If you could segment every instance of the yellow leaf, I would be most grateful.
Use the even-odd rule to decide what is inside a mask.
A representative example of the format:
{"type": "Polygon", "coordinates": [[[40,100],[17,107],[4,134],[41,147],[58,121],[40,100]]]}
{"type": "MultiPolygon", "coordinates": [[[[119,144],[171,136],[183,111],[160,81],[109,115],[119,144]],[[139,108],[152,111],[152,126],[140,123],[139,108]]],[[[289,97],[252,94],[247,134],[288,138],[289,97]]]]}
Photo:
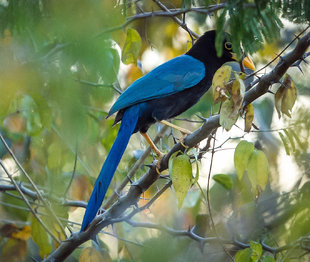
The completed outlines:
{"type": "Polygon", "coordinates": [[[254,108],[252,104],[248,104],[245,108],[245,132],[250,132],[254,118],[254,108]]]}
{"type": "Polygon", "coordinates": [[[13,232],[12,234],[12,238],[13,238],[26,241],[27,240],[30,238],[31,234],[31,230],[30,226],[26,225],[24,227],[17,232],[13,232]]]}
{"type": "Polygon", "coordinates": [[[291,78],[287,73],[285,76],[284,83],[285,91],[283,95],[282,101],[281,108],[282,113],[286,114],[287,116],[291,117],[291,111],[295,103],[297,96],[297,90],[295,85],[291,78]]]}
{"type": "Polygon", "coordinates": [[[215,104],[221,101],[225,101],[227,96],[226,94],[228,90],[227,83],[229,82],[231,74],[232,69],[231,66],[225,65],[218,69],[214,75],[212,83],[213,96],[213,100],[215,104]]]}
{"type": "Polygon", "coordinates": [[[48,235],[44,228],[42,226],[34,216],[32,214],[31,223],[32,233],[32,237],[33,241],[37,244],[40,250],[40,256],[43,258],[47,256],[52,250],[52,246],[48,235]]]}
{"type": "Polygon", "coordinates": [[[181,208],[186,195],[191,185],[192,181],[192,168],[189,157],[185,154],[174,157],[170,157],[173,158],[169,163],[169,171],[172,181],[173,186],[175,190],[178,201],[178,206],[179,210],[181,208]]]}

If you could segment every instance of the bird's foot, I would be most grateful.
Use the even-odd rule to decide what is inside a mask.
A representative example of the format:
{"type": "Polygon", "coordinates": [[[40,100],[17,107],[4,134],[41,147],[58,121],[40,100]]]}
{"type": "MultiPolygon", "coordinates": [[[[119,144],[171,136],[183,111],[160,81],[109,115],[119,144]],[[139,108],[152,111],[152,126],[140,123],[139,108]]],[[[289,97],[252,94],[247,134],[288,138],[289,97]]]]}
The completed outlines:
{"type": "Polygon", "coordinates": [[[183,134],[179,140],[179,143],[186,149],[190,147],[188,146],[184,143],[185,135],[183,134]]]}
{"type": "Polygon", "coordinates": [[[157,155],[158,157],[155,168],[158,175],[161,175],[160,169],[161,165],[162,157],[163,159],[163,154],[159,155],[157,155]]]}

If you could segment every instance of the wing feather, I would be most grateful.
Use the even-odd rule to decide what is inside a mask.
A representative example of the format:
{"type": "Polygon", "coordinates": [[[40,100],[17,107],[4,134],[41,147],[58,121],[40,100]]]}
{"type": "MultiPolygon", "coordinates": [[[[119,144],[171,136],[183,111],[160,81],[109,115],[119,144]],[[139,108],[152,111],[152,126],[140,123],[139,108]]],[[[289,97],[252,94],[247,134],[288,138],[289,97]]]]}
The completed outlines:
{"type": "Polygon", "coordinates": [[[181,55],[157,67],[144,76],[140,78],[133,83],[124,91],[111,108],[108,116],[122,109],[130,106],[139,103],[154,99],[163,97],[182,91],[199,83],[205,77],[205,67],[202,62],[188,55],[181,55]]]}

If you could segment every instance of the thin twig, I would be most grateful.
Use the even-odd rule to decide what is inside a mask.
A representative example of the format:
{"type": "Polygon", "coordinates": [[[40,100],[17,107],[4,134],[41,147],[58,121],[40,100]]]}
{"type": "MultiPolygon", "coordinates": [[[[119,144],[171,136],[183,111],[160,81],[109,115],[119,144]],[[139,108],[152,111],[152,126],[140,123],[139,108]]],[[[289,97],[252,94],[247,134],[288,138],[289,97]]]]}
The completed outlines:
{"type": "Polygon", "coordinates": [[[0,139],[2,142],[4,146],[14,160],[17,165],[29,182],[36,192],[38,196],[38,198],[42,201],[45,206],[47,210],[52,216],[58,224],[65,237],[66,235],[66,233],[62,223],[61,223],[56,215],[52,209],[50,205],[45,199],[34,182],[23,167],[18,160],[15,155],[7,144],[1,133],[0,134],[0,139]]]}
{"type": "Polygon", "coordinates": [[[50,236],[58,243],[60,243],[60,240],[55,236],[54,235],[41,219],[34,210],[26,197],[23,192],[20,188],[18,184],[13,178],[4,165],[1,159],[0,160],[0,165],[12,183],[23,199],[23,200],[33,215],[38,221],[50,236]]]}

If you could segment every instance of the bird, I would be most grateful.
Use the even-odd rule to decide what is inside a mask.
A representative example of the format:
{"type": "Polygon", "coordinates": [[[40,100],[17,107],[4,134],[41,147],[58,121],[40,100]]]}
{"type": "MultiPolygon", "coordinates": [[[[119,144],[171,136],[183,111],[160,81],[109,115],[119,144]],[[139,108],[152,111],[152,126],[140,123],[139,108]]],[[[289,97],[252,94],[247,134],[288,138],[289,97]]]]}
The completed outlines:
{"type": "MultiPolygon", "coordinates": [[[[107,118],[116,113],[114,124],[121,122],[117,136],[112,146],[97,178],[84,215],[82,224],[81,231],[85,230],[95,217],[101,205],[114,174],[119,163],[133,133],[140,132],[148,141],[157,155],[161,154],[146,133],[150,126],[156,122],[170,119],[182,113],[197,103],[206,91],[210,88],[213,76],[217,70],[226,62],[237,61],[236,55],[232,50],[231,36],[225,32],[225,38],[222,44],[222,55],[218,58],[215,46],[216,32],[214,29],[206,32],[196,40],[192,47],[184,54],[176,57],[160,65],[131,84],[119,97],[110,109],[107,118]]],[[[244,67],[254,70],[255,68],[253,63],[249,58],[244,55],[242,61],[244,67]]]]}

